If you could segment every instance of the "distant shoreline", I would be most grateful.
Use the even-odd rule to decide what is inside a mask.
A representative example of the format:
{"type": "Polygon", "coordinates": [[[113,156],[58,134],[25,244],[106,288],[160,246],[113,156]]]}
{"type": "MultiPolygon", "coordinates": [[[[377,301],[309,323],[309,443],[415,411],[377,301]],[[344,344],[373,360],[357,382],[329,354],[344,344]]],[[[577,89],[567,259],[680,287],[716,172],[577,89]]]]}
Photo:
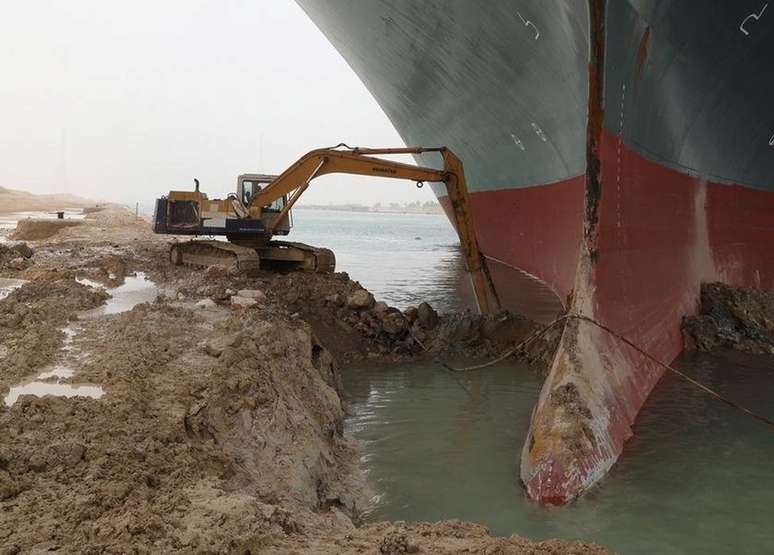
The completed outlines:
{"type": "Polygon", "coordinates": [[[444,215],[444,211],[439,204],[433,203],[432,206],[423,205],[417,206],[406,205],[402,206],[375,206],[353,205],[297,205],[294,210],[318,210],[347,212],[370,213],[401,214],[440,215],[444,215]]]}

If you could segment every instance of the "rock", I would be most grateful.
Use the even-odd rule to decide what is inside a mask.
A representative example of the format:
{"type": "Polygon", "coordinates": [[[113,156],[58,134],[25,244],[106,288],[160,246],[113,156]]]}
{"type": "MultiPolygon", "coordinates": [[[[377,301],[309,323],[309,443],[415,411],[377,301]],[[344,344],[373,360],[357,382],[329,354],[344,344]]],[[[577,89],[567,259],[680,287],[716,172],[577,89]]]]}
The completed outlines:
{"type": "Polygon", "coordinates": [[[205,271],[205,275],[209,278],[219,278],[224,277],[227,273],[226,269],[221,266],[213,265],[215,266],[209,266],[205,271]]]}
{"type": "Polygon", "coordinates": [[[0,258],[11,259],[16,259],[24,261],[29,258],[32,258],[33,252],[31,248],[23,241],[14,241],[9,243],[0,244],[0,258]]]}
{"type": "Polygon", "coordinates": [[[343,512],[339,510],[335,508],[331,508],[331,514],[333,515],[333,519],[336,523],[338,528],[343,529],[347,529],[354,530],[355,527],[351,519],[343,512]]]}
{"type": "Polygon", "coordinates": [[[262,301],[266,299],[266,295],[260,290],[254,289],[242,289],[237,292],[237,296],[240,297],[254,299],[257,301],[262,301]]]}
{"type": "Polygon", "coordinates": [[[43,454],[36,452],[30,457],[29,461],[29,465],[32,470],[36,472],[41,472],[47,469],[48,463],[43,454]]]}
{"type": "Polygon", "coordinates": [[[396,309],[390,309],[390,310],[382,314],[381,319],[383,330],[390,335],[399,335],[408,330],[409,324],[408,322],[400,311],[396,309]]]}
{"type": "Polygon", "coordinates": [[[446,340],[452,343],[467,343],[474,342],[480,339],[481,332],[480,319],[473,315],[467,314],[463,314],[447,324],[444,333],[446,340]]]}
{"type": "Polygon", "coordinates": [[[256,299],[235,295],[231,297],[231,305],[247,308],[255,305],[259,303],[256,299]]]}
{"type": "Polygon", "coordinates": [[[228,288],[225,290],[225,294],[228,296],[232,296],[236,294],[236,291],[230,288],[228,288]]]}
{"type": "Polygon", "coordinates": [[[216,357],[220,356],[227,347],[237,347],[241,344],[242,338],[242,333],[235,333],[209,339],[204,346],[206,352],[210,355],[216,357]]]}
{"type": "Polygon", "coordinates": [[[203,309],[215,307],[216,305],[215,301],[211,299],[203,299],[199,301],[194,305],[198,308],[202,308],[203,309]]]}
{"type": "Polygon", "coordinates": [[[385,302],[381,301],[375,303],[373,307],[373,311],[376,313],[382,313],[388,310],[388,306],[385,302]]]}
{"type": "Polygon", "coordinates": [[[374,298],[369,292],[363,289],[359,289],[347,297],[347,307],[355,309],[364,309],[372,307],[374,304],[374,298]]]}
{"type": "Polygon", "coordinates": [[[0,501],[3,501],[14,498],[19,493],[21,489],[18,484],[11,477],[7,471],[0,470],[0,501]]]}
{"type": "Polygon", "coordinates": [[[16,257],[8,262],[9,268],[15,270],[24,270],[28,265],[28,261],[21,257],[16,257]]]}
{"type": "Polygon", "coordinates": [[[397,531],[390,530],[387,535],[383,537],[379,546],[379,552],[384,555],[396,555],[407,552],[409,541],[406,535],[397,531]]]}
{"type": "Polygon", "coordinates": [[[5,548],[0,549],[0,555],[16,555],[21,552],[21,548],[18,545],[14,544],[13,545],[4,547],[5,548]]]}
{"type": "Polygon", "coordinates": [[[181,292],[178,292],[176,296],[177,299],[179,300],[183,300],[185,299],[185,295],[181,292]]]}
{"type": "Polygon", "coordinates": [[[34,253],[32,249],[23,241],[15,241],[5,245],[4,248],[8,250],[17,253],[21,257],[27,259],[32,257],[34,253]]]}
{"type": "Polygon", "coordinates": [[[438,314],[427,302],[422,302],[417,309],[417,320],[424,329],[433,329],[438,325],[439,319],[438,314]]]}
{"type": "Polygon", "coordinates": [[[406,308],[404,312],[404,315],[408,321],[412,324],[417,320],[418,314],[418,309],[415,307],[411,306],[407,308],[406,308]]]}
{"type": "Polygon", "coordinates": [[[79,463],[83,458],[86,450],[83,445],[76,443],[68,444],[61,447],[61,456],[67,466],[73,466],[79,463]]]}
{"type": "Polygon", "coordinates": [[[339,306],[343,306],[344,304],[344,298],[340,295],[337,293],[332,294],[334,295],[329,295],[325,298],[326,302],[328,302],[334,305],[339,306]]]}

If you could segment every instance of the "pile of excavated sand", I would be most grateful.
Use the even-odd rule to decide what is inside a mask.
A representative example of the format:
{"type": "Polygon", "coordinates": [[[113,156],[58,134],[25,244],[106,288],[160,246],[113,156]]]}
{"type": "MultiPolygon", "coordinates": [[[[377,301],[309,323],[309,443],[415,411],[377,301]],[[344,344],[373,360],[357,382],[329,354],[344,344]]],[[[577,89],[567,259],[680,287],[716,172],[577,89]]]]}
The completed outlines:
{"type": "Polygon", "coordinates": [[[345,484],[353,449],[342,436],[342,412],[330,360],[302,322],[272,322],[226,314],[208,320],[192,310],[162,304],[140,305],[133,310],[101,321],[87,322],[75,344],[90,356],[76,374],[78,379],[101,385],[106,393],[101,399],[23,397],[9,409],[0,409],[0,428],[9,432],[0,437],[0,498],[3,502],[3,544],[25,550],[46,549],[168,552],[177,550],[256,551],[275,538],[306,531],[310,525],[323,530],[350,523],[338,508],[355,499],[345,484]],[[313,511],[328,507],[322,515],[313,511]]]}
{"type": "Polygon", "coordinates": [[[358,283],[350,279],[346,273],[326,274],[267,274],[257,277],[232,275],[216,268],[192,272],[189,268],[172,266],[166,263],[166,245],[154,258],[165,262],[148,270],[154,279],[176,289],[184,297],[197,299],[206,298],[224,306],[240,298],[239,291],[257,291],[262,298],[256,309],[271,310],[301,319],[309,324],[314,333],[332,354],[338,364],[345,365],[362,359],[376,359],[387,362],[436,357],[455,357],[480,358],[496,356],[536,329],[536,324],[520,315],[503,312],[492,315],[481,315],[468,312],[453,314],[439,314],[426,303],[402,311],[377,300],[358,283]]]}
{"type": "Polygon", "coordinates": [[[45,239],[53,236],[63,229],[70,227],[77,226],[82,224],[82,220],[66,219],[30,219],[18,220],[15,230],[10,237],[15,240],[34,241],[45,239]]]}
{"type": "Polygon", "coordinates": [[[37,369],[52,363],[64,337],[61,330],[78,311],[95,307],[103,303],[107,294],[76,282],[72,279],[35,280],[14,291],[6,298],[1,301],[0,318],[0,364],[2,368],[0,375],[0,389],[33,373],[37,369]]]}

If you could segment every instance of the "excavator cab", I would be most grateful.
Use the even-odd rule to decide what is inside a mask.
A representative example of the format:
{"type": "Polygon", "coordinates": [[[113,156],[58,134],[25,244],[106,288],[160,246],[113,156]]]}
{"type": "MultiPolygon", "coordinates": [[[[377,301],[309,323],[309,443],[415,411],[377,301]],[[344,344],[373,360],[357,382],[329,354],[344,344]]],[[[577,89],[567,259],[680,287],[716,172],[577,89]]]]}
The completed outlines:
{"type": "MultiPolygon", "coordinates": [[[[243,174],[238,177],[237,190],[236,194],[245,207],[249,207],[253,198],[269,184],[278,177],[274,175],[262,174],[243,174]]],[[[262,218],[267,223],[273,222],[276,218],[276,214],[280,213],[287,203],[287,195],[284,195],[267,206],[262,207],[262,218]]],[[[290,211],[287,216],[273,228],[273,234],[278,235],[288,235],[292,227],[292,216],[290,211]]]]}

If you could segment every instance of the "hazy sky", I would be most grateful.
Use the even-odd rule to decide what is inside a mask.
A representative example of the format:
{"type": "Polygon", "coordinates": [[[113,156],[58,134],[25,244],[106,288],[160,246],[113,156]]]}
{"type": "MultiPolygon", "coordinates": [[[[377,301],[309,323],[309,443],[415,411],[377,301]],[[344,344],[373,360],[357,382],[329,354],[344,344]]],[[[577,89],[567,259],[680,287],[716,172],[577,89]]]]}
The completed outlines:
{"type": "MultiPolygon", "coordinates": [[[[195,176],[212,198],[234,190],[237,175],[246,172],[279,172],[309,149],[343,142],[364,146],[401,146],[402,141],[366,88],[316,27],[292,0],[178,0],[121,2],[117,0],[24,1],[0,0],[0,186],[39,192],[68,192],[127,203],[148,202],[171,189],[191,188],[195,176]]],[[[315,183],[303,197],[307,203],[424,201],[433,198],[427,187],[420,191],[408,182],[328,175],[315,183]]]]}

